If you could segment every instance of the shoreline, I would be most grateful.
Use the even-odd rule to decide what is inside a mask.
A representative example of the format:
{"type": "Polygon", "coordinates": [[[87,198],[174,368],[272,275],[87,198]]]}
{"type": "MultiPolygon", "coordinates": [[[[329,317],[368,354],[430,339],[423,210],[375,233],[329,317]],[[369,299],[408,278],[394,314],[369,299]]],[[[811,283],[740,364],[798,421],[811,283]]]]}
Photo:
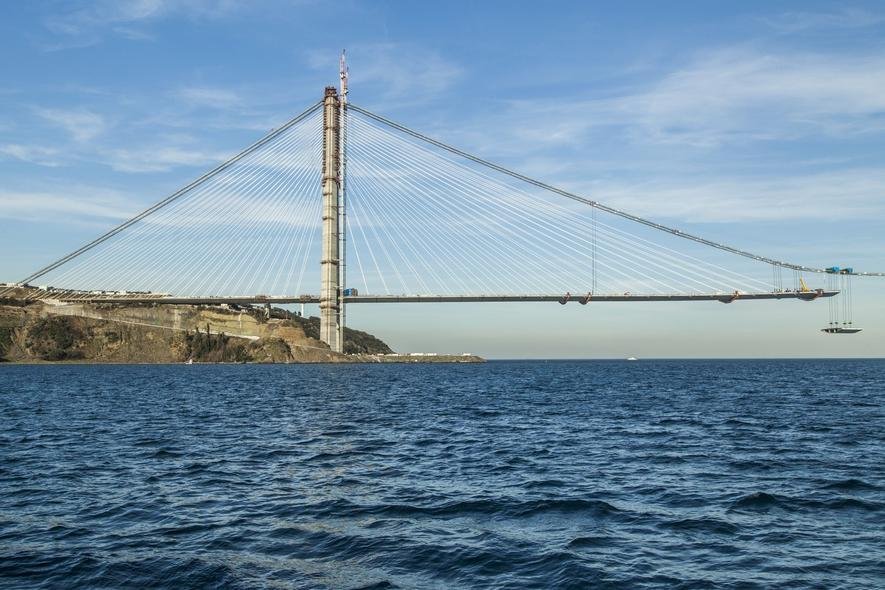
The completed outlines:
{"type": "Polygon", "coordinates": [[[475,355],[460,355],[410,356],[406,354],[393,357],[386,357],[382,355],[346,355],[347,360],[343,362],[339,360],[335,361],[320,360],[316,361],[301,361],[271,362],[249,361],[236,362],[226,361],[161,362],[137,362],[109,360],[105,361],[97,361],[93,359],[51,360],[30,359],[24,360],[14,360],[0,359],[0,366],[25,365],[39,366],[46,365],[109,365],[132,366],[155,366],[198,365],[202,366],[217,365],[310,365],[375,364],[478,364],[488,362],[488,359],[475,355]]]}

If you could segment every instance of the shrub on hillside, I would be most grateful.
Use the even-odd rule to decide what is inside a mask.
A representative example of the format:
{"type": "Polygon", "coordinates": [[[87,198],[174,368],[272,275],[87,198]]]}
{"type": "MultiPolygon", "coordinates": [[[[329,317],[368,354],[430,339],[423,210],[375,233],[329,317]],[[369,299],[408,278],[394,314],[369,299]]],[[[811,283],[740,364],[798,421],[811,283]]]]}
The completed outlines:
{"type": "Polygon", "coordinates": [[[76,344],[83,339],[84,335],[81,330],[77,327],[73,318],[61,316],[50,316],[36,320],[27,330],[26,345],[32,354],[44,360],[52,361],[81,359],[83,356],[82,352],[76,349],[76,344]]]}

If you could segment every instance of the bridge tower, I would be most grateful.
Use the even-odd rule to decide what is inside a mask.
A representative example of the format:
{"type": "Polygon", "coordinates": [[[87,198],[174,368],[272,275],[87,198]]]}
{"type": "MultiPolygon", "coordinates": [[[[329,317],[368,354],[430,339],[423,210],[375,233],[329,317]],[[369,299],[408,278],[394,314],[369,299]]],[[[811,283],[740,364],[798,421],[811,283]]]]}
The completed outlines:
{"type": "Polygon", "coordinates": [[[341,186],[340,169],[341,159],[340,108],[340,98],[335,87],[326,87],[323,104],[323,127],[322,226],[321,290],[319,299],[320,317],[320,339],[337,352],[343,352],[342,293],[339,281],[340,249],[339,202],[341,186]]]}

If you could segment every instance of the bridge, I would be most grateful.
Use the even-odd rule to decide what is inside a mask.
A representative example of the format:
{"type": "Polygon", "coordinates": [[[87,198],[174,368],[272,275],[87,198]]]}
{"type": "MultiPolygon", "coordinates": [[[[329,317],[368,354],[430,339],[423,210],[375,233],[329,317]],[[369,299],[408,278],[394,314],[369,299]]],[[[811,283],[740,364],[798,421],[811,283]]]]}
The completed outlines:
{"type": "Polygon", "coordinates": [[[0,295],[66,302],[172,304],[319,304],[322,341],[343,353],[347,305],[367,303],[421,303],[544,302],[589,305],[606,302],[723,302],[763,300],[829,300],[829,333],[851,332],[850,280],[855,276],[885,276],[843,267],[814,267],[764,256],[644,218],[535,179],[462,150],[349,102],[346,69],[342,62],[340,88],[326,87],[322,99],[228,160],[123,223],[1,291],[0,295]],[[821,277],[822,284],[808,286],[813,277],[821,277]]]}

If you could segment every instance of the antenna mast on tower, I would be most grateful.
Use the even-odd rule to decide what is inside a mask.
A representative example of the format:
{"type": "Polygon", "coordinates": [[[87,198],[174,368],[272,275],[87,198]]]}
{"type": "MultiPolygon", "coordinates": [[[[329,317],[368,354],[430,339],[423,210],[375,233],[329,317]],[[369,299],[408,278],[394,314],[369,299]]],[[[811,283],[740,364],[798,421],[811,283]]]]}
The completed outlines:
{"type": "Polygon", "coordinates": [[[346,101],[347,92],[348,70],[346,63],[346,50],[342,50],[339,62],[340,88],[340,96],[346,101]]]}

